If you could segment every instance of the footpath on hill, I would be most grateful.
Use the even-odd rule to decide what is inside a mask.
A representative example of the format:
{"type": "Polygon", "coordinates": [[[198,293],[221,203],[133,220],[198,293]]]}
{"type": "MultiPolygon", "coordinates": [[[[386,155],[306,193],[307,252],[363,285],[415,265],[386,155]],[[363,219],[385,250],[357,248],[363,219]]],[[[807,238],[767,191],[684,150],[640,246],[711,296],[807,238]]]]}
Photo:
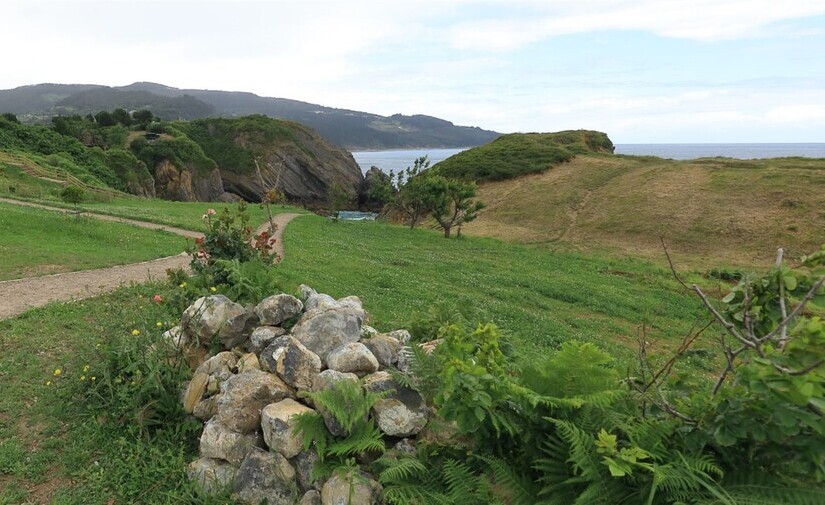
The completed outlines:
{"type": "MultiPolygon", "coordinates": [[[[185,252],[181,254],[149,261],[97,269],[26,278],[0,282],[0,319],[12,317],[29,309],[42,306],[55,301],[73,301],[99,295],[114,290],[123,285],[164,279],[166,270],[180,268],[188,269],[190,258],[185,252]]],[[[101,214],[86,213],[88,216],[103,220],[120,222],[148,228],[162,230],[190,238],[202,237],[202,233],[173,227],[101,214]]],[[[274,237],[276,239],[275,250],[279,257],[284,258],[283,232],[287,223],[302,214],[288,213],[273,215],[273,221],[277,228],[274,237]]],[[[23,205],[66,213],[66,209],[58,208],[10,199],[0,198],[0,202],[23,205]]],[[[258,227],[258,232],[267,231],[270,225],[268,221],[258,227]]]]}

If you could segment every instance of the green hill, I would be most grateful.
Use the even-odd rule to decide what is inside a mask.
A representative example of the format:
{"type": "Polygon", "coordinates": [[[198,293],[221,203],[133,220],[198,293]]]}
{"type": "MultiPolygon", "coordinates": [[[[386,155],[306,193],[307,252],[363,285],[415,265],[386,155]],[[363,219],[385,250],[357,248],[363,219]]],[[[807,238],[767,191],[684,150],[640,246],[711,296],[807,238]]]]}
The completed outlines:
{"type": "Polygon", "coordinates": [[[481,183],[478,197],[489,205],[476,221],[465,227],[466,233],[504,238],[511,241],[548,247],[607,253],[614,256],[638,256],[665,261],[659,237],[666,240],[678,263],[695,265],[742,264],[763,264],[772,257],[777,247],[784,247],[791,258],[815,249],[825,242],[825,159],[787,158],[762,160],[704,159],[678,162],[659,158],[587,154],[545,171],[502,181],[481,183]]]}
{"type": "Polygon", "coordinates": [[[527,174],[541,172],[551,167],[571,160],[578,154],[598,152],[613,153],[613,144],[606,134],[597,131],[581,130],[570,130],[552,133],[520,133],[504,135],[485,145],[466,150],[439,163],[433,167],[439,173],[445,176],[477,181],[488,181],[503,180],[527,174]]]}

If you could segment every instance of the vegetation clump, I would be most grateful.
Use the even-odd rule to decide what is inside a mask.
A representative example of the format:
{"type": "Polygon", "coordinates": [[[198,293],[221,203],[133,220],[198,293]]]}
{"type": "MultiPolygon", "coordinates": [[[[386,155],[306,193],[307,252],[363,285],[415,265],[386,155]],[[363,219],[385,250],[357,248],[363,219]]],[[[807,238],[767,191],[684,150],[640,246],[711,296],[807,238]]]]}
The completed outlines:
{"type": "Polygon", "coordinates": [[[481,182],[508,179],[527,174],[541,172],[555,165],[570,161],[578,154],[597,153],[613,153],[613,145],[607,135],[600,132],[583,130],[550,133],[519,133],[504,135],[487,144],[463,151],[433,166],[434,171],[446,177],[481,182]]]}

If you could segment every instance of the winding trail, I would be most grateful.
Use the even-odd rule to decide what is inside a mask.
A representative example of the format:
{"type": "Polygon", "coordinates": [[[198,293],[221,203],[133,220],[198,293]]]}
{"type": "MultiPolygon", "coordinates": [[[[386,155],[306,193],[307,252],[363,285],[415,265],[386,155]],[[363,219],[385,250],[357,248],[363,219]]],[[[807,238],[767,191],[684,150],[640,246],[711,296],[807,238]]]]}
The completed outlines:
{"type": "MultiPolygon", "coordinates": [[[[149,261],[97,269],[26,278],[0,282],[0,320],[14,316],[32,308],[39,307],[55,301],[74,301],[110,292],[123,285],[164,279],[166,270],[178,268],[188,269],[190,258],[185,252],[181,254],[149,261]]],[[[190,238],[202,237],[201,233],[173,227],[101,214],[87,213],[91,217],[109,221],[121,222],[147,228],[162,230],[190,238]]],[[[291,220],[303,214],[283,213],[273,216],[273,221],[277,228],[274,234],[276,240],[275,251],[281,259],[285,256],[282,238],[285,227],[291,220]]],[[[66,209],[52,207],[32,203],[0,198],[0,202],[23,205],[66,213],[66,209]]],[[[270,230],[268,221],[258,228],[258,233],[270,230]]]]}

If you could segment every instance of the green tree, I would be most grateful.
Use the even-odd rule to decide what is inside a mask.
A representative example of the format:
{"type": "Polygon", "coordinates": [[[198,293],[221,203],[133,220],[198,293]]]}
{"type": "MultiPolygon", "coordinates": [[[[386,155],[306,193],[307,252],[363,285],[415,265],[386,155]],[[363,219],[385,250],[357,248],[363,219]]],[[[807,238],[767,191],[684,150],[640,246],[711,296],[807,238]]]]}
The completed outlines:
{"type": "Polygon", "coordinates": [[[477,189],[475,183],[451,179],[436,175],[426,178],[424,195],[433,217],[444,232],[445,239],[450,237],[452,228],[457,227],[459,237],[462,225],[475,219],[479,211],[485,207],[484,203],[474,199],[477,189]]]}
{"type": "Polygon", "coordinates": [[[7,120],[14,123],[18,123],[19,124],[20,122],[16,115],[12,113],[8,112],[6,112],[1,114],[0,116],[1,116],[7,120]]]}
{"type": "Polygon", "coordinates": [[[83,201],[84,197],[84,190],[78,186],[70,185],[63,189],[60,194],[61,198],[64,202],[73,204],[74,206],[76,217],[79,213],[78,205],[83,201]]]}
{"type": "Polygon", "coordinates": [[[97,113],[94,117],[96,122],[98,126],[103,127],[114,126],[117,122],[111,113],[107,111],[102,111],[97,113]]]}
{"type": "Polygon", "coordinates": [[[130,114],[125,110],[121,108],[118,108],[111,112],[113,118],[117,123],[126,127],[130,126],[133,122],[130,114]]]}
{"type": "Polygon", "coordinates": [[[330,212],[334,220],[337,221],[339,212],[349,205],[353,198],[353,194],[349,191],[339,182],[335,181],[330,187],[328,193],[328,203],[330,212]]]}
{"type": "Polygon", "coordinates": [[[421,175],[430,165],[426,155],[415,160],[414,165],[398,173],[396,177],[396,186],[398,190],[392,206],[403,215],[412,230],[418,223],[430,210],[426,183],[421,175]]]}

